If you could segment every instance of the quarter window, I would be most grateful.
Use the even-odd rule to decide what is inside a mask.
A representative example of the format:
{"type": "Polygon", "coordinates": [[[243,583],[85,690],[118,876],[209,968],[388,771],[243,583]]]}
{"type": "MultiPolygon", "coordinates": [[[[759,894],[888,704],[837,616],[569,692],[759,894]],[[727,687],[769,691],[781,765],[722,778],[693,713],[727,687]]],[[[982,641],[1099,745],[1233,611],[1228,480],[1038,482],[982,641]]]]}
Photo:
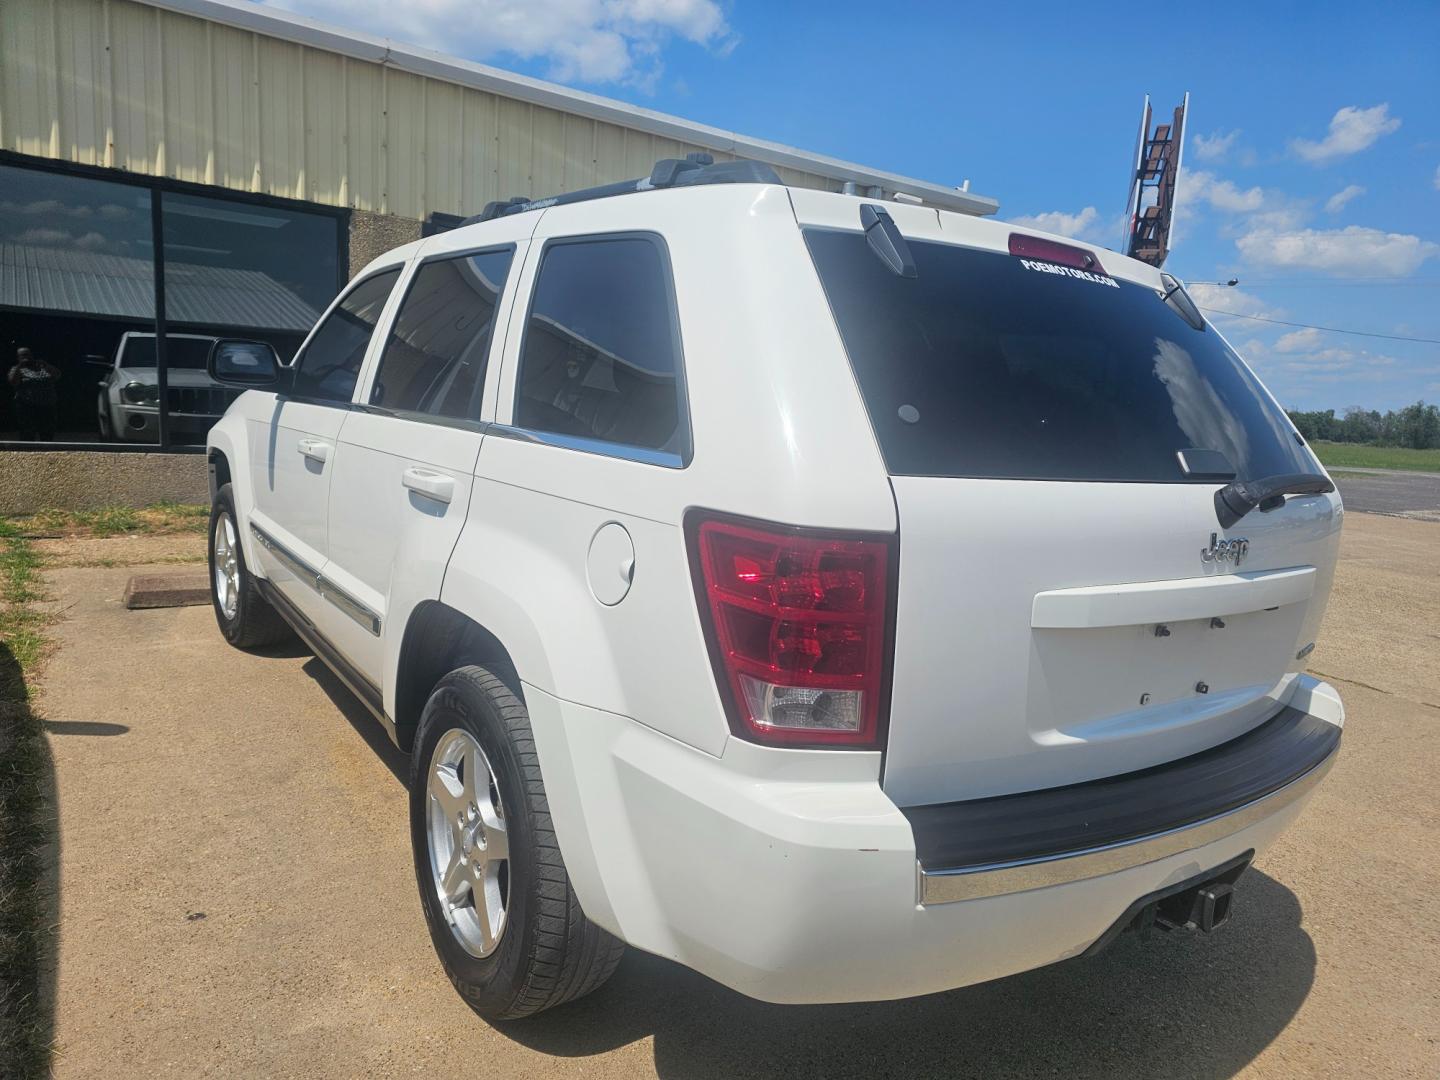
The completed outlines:
{"type": "Polygon", "coordinates": [[[523,428],[681,454],[687,437],[680,388],[681,359],[667,262],[656,238],[630,236],[550,244],[545,251],[538,274],[520,360],[515,422],[523,428]]]}
{"type": "Polygon", "coordinates": [[[293,392],[295,396],[347,403],[351,399],[365,353],[387,299],[399,276],[399,268],[372,276],[356,285],[324,319],[298,358],[293,392]]]}
{"type": "Polygon", "coordinates": [[[465,419],[477,417],[497,307],[511,263],[512,251],[506,250],[438,260],[422,265],[404,298],[382,356],[370,398],[371,404],[394,410],[465,419]]]}

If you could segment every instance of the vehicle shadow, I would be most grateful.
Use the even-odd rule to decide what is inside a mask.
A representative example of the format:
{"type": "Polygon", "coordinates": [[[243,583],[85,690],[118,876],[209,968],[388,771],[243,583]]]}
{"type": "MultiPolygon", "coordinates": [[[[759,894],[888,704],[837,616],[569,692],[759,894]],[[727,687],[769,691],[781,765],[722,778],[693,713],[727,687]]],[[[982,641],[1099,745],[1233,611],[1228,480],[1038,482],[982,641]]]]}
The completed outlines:
{"type": "Polygon", "coordinates": [[[300,669],[318,684],[353,728],[402,786],[408,786],[409,757],[396,747],[383,727],[363,704],[320,658],[312,656],[300,669]]]}
{"type": "Polygon", "coordinates": [[[527,1020],[495,1025],[497,1031],[534,1050],[570,1058],[597,1054],[650,1037],[657,1074],[671,1080],[781,1076],[788,1078],[1021,1076],[1214,1078],[1234,1076],[1280,1033],[1302,1005],[1314,980],[1315,952],[1293,892],[1252,868],[1237,886],[1235,917],[1214,935],[1126,934],[1100,956],[1077,960],[973,987],[906,1001],[831,1006],[774,1006],[750,1000],[670,962],[631,950],[610,983],[586,999],[527,1020]]]}
{"type": "Polygon", "coordinates": [[[22,667],[4,640],[0,640],[0,923],[0,1076],[29,1074],[53,1042],[57,993],[60,900],[58,804],[54,759],[41,722],[31,709],[22,667]]]}

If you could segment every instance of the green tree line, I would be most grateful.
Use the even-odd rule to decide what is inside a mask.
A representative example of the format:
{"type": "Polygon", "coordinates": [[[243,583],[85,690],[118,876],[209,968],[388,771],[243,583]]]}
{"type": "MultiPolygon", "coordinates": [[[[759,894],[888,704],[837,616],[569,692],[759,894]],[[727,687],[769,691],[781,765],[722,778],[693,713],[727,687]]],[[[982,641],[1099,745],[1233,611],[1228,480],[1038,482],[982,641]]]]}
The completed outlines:
{"type": "Polygon", "coordinates": [[[1422,449],[1440,448],[1440,408],[1422,400],[1398,410],[1389,410],[1384,413],[1355,406],[1345,409],[1342,416],[1337,416],[1335,410],[1313,411],[1286,410],[1299,432],[1308,440],[1320,440],[1422,449]]]}

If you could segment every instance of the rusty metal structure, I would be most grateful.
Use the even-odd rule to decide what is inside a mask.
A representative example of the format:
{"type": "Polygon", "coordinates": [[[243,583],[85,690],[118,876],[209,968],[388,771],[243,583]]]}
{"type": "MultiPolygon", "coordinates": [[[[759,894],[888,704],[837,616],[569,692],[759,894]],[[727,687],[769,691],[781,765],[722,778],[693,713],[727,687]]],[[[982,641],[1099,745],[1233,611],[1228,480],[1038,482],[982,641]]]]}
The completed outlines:
{"type": "Polygon", "coordinates": [[[1184,133],[1190,95],[1187,91],[1181,104],[1174,109],[1172,122],[1155,124],[1152,132],[1152,111],[1149,95],[1145,98],[1134,157],[1126,212],[1127,232],[1124,241],[1126,254],[1158,267],[1163,265],[1168,254],[1176,204],[1176,186],[1181,165],[1184,133]]]}

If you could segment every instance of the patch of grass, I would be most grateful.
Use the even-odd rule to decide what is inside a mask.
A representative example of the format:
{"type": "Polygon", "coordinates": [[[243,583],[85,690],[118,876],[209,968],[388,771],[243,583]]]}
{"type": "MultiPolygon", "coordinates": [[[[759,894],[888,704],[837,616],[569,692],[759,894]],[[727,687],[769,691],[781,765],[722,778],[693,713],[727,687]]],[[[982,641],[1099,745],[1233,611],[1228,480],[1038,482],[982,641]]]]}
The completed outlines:
{"type": "Polygon", "coordinates": [[[78,525],[88,530],[91,536],[104,537],[140,531],[141,521],[136,510],[126,507],[113,507],[92,511],[75,511],[75,519],[78,525]]]}
{"type": "Polygon", "coordinates": [[[127,558],[114,557],[78,558],[51,555],[47,563],[51,568],[104,568],[111,569],[135,566],[202,564],[207,562],[208,554],[202,550],[197,552],[127,558]]]}
{"type": "Polygon", "coordinates": [[[13,520],[12,525],[21,535],[32,538],[103,538],[124,535],[163,535],[181,533],[204,533],[208,525],[209,506],[202,504],[185,504],[169,501],[138,510],[127,507],[111,507],[85,511],[44,510],[13,520]]]}
{"type": "Polygon", "coordinates": [[[48,616],[35,605],[42,597],[38,575],[41,557],[13,522],[0,520],[0,1077],[47,1076],[51,1051],[50,1023],[38,994],[48,931],[46,899],[43,894],[44,846],[49,838],[45,790],[48,762],[41,722],[30,706],[29,678],[43,658],[49,643],[44,631],[48,616]]]}
{"type": "Polygon", "coordinates": [[[1353,467],[1440,472],[1440,449],[1428,449],[1420,450],[1401,447],[1385,447],[1362,444],[1315,441],[1310,445],[1323,464],[1329,467],[1353,467]]]}
{"type": "Polygon", "coordinates": [[[209,504],[183,504],[164,500],[142,511],[139,516],[146,531],[155,532],[186,532],[205,533],[208,529],[210,510],[209,504]]]}

